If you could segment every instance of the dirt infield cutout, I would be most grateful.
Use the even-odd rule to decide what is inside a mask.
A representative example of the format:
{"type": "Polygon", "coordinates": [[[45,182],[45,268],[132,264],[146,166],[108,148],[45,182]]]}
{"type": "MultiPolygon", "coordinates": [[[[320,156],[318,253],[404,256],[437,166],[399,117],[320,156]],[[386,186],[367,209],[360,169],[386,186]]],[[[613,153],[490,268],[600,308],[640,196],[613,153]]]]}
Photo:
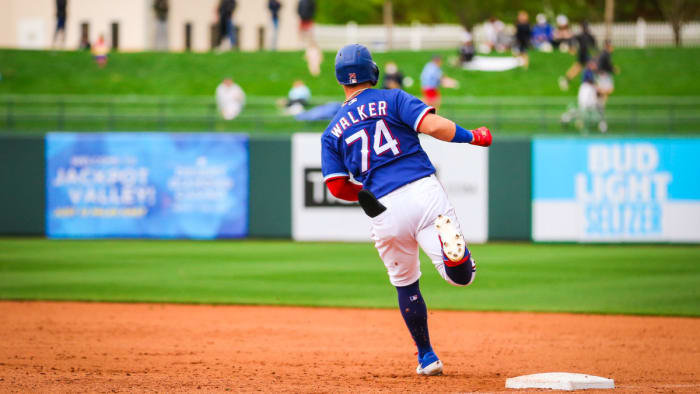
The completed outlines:
{"type": "Polygon", "coordinates": [[[700,392],[700,319],[659,317],[434,311],[430,313],[431,335],[437,353],[445,364],[445,376],[433,377],[415,376],[415,349],[398,311],[319,308],[50,302],[0,302],[0,391],[71,392],[153,391],[158,392],[226,391],[303,392],[474,392],[522,392],[505,389],[505,378],[548,371],[583,372],[615,379],[615,392],[700,392]]]}

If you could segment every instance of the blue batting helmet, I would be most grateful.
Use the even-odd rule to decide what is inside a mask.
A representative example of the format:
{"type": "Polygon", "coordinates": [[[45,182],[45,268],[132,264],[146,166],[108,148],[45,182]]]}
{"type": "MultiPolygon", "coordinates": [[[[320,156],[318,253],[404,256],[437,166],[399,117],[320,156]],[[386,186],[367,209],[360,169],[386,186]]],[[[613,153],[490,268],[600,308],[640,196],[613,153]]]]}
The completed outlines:
{"type": "Polygon", "coordinates": [[[378,82],[379,70],[369,51],[365,46],[358,44],[350,44],[340,49],[336,56],[335,63],[336,77],[339,83],[343,85],[347,85],[356,84],[369,81],[374,85],[378,82]]]}

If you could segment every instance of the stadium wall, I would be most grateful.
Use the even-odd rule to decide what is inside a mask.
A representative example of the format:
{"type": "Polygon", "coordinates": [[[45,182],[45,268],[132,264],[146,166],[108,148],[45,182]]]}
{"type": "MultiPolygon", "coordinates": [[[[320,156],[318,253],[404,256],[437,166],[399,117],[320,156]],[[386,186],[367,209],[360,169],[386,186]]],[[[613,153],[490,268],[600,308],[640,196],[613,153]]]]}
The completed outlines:
{"type": "Polygon", "coordinates": [[[40,136],[12,136],[2,135],[0,139],[0,235],[36,236],[45,234],[45,147],[44,138],[40,136]]]}
{"type": "Polygon", "coordinates": [[[279,137],[251,137],[249,143],[250,161],[249,236],[256,237],[290,238],[292,225],[291,210],[291,137],[287,136],[279,137]]]}
{"type": "MultiPolygon", "coordinates": [[[[44,236],[46,232],[46,146],[44,136],[0,135],[0,227],[0,235],[9,236],[44,236]]],[[[248,200],[249,223],[248,234],[251,237],[291,238],[291,140],[290,136],[274,137],[256,137],[249,138],[250,196],[248,200]]]]}
{"type": "Polygon", "coordinates": [[[492,240],[531,240],[531,151],[530,146],[531,142],[529,138],[507,139],[501,140],[489,148],[488,179],[489,186],[488,237],[492,240]]]}
{"type": "MultiPolygon", "coordinates": [[[[503,240],[558,242],[700,242],[700,185],[696,180],[700,167],[700,138],[615,138],[536,137],[503,139],[487,150],[468,149],[472,156],[456,145],[432,147],[426,140],[426,150],[431,151],[440,176],[458,211],[472,216],[459,219],[474,233],[466,234],[470,241],[503,240]]],[[[214,170],[219,160],[235,162],[228,172],[244,192],[228,202],[247,223],[234,237],[346,240],[332,235],[340,227],[346,233],[352,228],[353,240],[367,240],[367,223],[360,210],[331,198],[320,180],[318,134],[296,134],[292,136],[250,136],[222,133],[194,133],[185,145],[194,144],[195,149],[183,148],[184,177],[178,183],[197,182],[198,175],[192,176],[192,162],[214,170]],[[306,234],[300,225],[311,223],[314,233],[306,234]],[[216,147],[219,140],[235,144],[230,147],[216,147]]],[[[68,196],[59,196],[58,204],[49,201],[47,190],[55,187],[51,181],[56,175],[56,154],[42,136],[2,135],[0,141],[0,235],[37,236],[48,234],[47,207],[70,206],[68,196]]],[[[164,159],[150,157],[151,149],[141,150],[134,145],[123,151],[140,157],[137,168],[148,168],[157,188],[170,189],[173,168],[158,169],[164,159]]],[[[91,134],[49,133],[74,145],[77,140],[83,147],[69,152],[58,160],[68,164],[66,157],[90,158],[80,152],[93,151],[96,158],[106,157],[117,149],[103,146],[95,148],[84,137],[91,134]]],[[[162,156],[163,147],[173,143],[177,147],[182,134],[146,133],[139,137],[158,139],[156,152],[162,156]]],[[[167,217],[167,221],[186,230],[194,220],[211,228],[211,220],[203,220],[196,214],[183,222],[167,217]]],[[[229,237],[226,233],[212,232],[198,238],[229,237]]],[[[91,231],[88,225],[82,236],[105,236],[91,231]]],[[[130,139],[137,133],[110,133],[130,139]]],[[[217,232],[230,224],[225,216],[217,232]]],[[[196,196],[197,188],[185,192],[196,196]]],[[[188,237],[187,232],[170,237],[188,237]]],[[[79,203],[72,208],[84,209],[79,203]]]]}

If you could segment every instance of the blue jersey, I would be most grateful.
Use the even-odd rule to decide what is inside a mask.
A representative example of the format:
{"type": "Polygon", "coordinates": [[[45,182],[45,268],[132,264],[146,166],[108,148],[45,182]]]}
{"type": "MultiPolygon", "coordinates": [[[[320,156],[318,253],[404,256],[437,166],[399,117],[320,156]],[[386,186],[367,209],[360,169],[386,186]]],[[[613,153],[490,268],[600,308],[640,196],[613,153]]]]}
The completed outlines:
{"type": "Polygon", "coordinates": [[[420,76],[421,84],[422,89],[434,89],[439,88],[442,77],[442,70],[435,62],[431,61],[426,64],[423,69],[420,76]]]}
{"type": "Polygon", "coordinates": [[[434,173],[435,169],[420,144],[417,129],[426,114],[435,110],[410,94],[398,89],[387,90],[367,89],[351,100],[341,108],[322,135],[322,168],[324,180],[351,175],[357,181],[379,198],[404,185],[434,173]]]}

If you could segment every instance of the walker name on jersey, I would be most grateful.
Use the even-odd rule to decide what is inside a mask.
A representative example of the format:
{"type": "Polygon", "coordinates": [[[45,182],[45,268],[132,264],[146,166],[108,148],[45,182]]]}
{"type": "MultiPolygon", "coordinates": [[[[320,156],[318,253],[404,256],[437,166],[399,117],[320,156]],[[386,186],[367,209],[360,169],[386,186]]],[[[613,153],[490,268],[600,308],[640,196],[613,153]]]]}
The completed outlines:
{"type": "Polygon", "coordinates": [[[304,168],[304,203],[305,207],[353,207],[358,204],[338,199],[329,192],[325,184],[321,168],[314,167],[316,168],[304,168]]]}
{"type": "Polygon", "coordinates": [[[387,102],[383,100],[375,102],[370,102],[366,104],[359,105],[355,108],[348,111],[345,115],[341,117],[331,130],[331,133],[335,136],[339,138],[341,137],[344,131],[352,125],[359,123],[361,121],[371,118],[387,116],[387,102]]]}

